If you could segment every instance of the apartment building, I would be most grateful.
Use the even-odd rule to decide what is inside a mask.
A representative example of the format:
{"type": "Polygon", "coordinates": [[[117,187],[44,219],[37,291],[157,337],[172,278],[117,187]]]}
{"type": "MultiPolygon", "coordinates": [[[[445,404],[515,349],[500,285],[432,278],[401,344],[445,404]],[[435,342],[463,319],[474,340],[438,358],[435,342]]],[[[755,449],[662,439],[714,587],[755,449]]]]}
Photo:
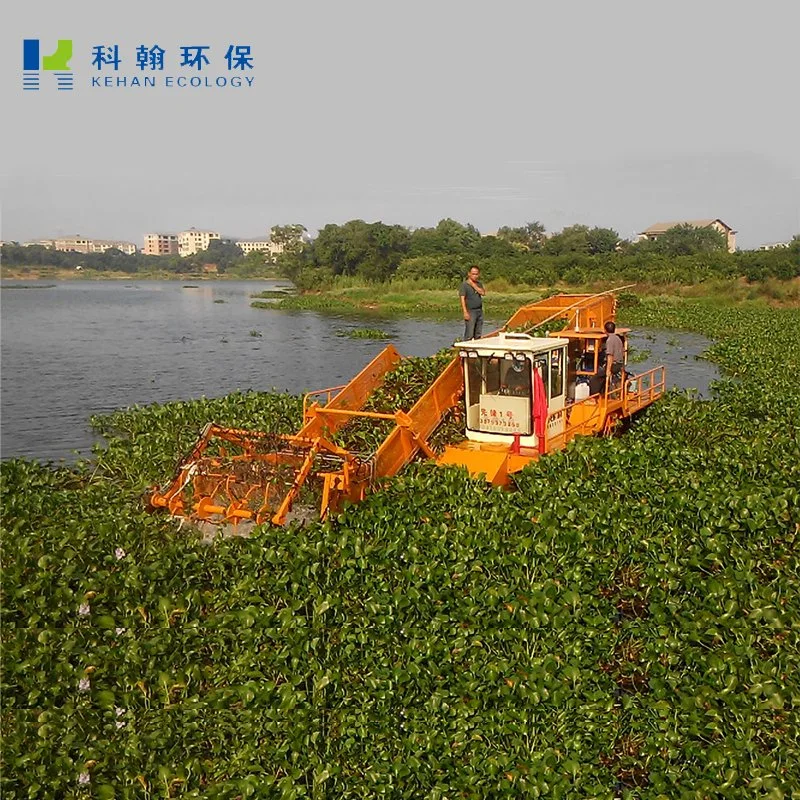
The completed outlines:
{"type": "Polygon", "coordinates": [[[128,255],[135,254],[137,249],[133,243],[117,240],[99,240],[89,239],[80,235],[49,240],[42,240],[31,242],[26,242],[24,246],[40,245],[64,252],[76,252],[85,254],[94,253],[103,253],[112,248],[117,249],[128,255]]]}
{"type": "Polygon", "coordinates": [[[60,251],[72,251],[87,254],[94,251],[92,249],[92,240],[78,235],[72,237],[60,238],[53,240],[53,248],[60,251]]]}
{"type": "Polygon", "coordinates": [[[220,234],[216,232],[195,230],[195,228],[191,228],[178,234],[178,252],[181,257],[186,257],[207,249],[211,241],[221,239],[220,234]]]}
{"type": "Polygon", "coordinates": [[[143,253],[146,255],[163,256],[174,255],[179,255],[179,246],[178,235],[174,234],[154,233],[150,233],[144,235],[144,246],[143,253]]]}
{"type": "Polygon", "coordinates": [[[110,249],[117,249],[128,255],[134,255],[137,251],[135,244],[128,242],[116,240],[91,240],[90,245],[90,252],[99,253],[105,252],[110,249]]]}
{"type": "Polygon", "coordinates": [[[260,239],[258,240],[238,240],[235,243],[242,251],[245,256],[252,252],[256,251],[271,252],[271,244],[269,240],[260,239]]]}

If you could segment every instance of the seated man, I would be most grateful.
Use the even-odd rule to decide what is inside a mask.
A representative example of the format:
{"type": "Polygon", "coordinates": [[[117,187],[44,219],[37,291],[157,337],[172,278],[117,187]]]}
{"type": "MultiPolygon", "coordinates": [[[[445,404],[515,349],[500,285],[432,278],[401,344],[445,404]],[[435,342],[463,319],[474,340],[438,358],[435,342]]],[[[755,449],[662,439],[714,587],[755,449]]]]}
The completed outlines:
{"type": "Polygon", "coordinates": [[[590,395],[598,394],[603,392],[605,388],[605,370],[601,370],[596,374],[589,377],[589,387],[590,395]]]}
{"type": "Polygon", "coordinates": [[[507,365],[505,372],[502,393],[508,396],[518,396],[523,397],[530,396],[530,364],[527,362],[513,362],[507,365]]]}
{"type": "Polygon", "coordinates": [[[625,357],[623,340],[615,331],[616,327],[614,321],[607,321],[604,326],[607,336],[605,344],[605,367],[604,372],[611,375],[610,387],[615,388],[619,385],[620,379],[623,374],[625,357]]]}

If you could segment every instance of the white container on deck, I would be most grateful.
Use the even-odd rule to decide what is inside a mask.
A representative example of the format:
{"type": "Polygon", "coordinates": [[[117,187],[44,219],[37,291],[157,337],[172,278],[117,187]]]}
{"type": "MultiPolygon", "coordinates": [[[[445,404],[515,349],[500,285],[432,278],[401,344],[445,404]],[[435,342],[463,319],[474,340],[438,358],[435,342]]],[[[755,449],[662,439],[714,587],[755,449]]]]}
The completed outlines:
{"type": "Polygon", "coordinates": [[[590,396],[590,391],[589,384],[584,382],[585,383],[579,383],[575,385],[574,394],[574,399],[576,402],[587,398],[590,396]]]}

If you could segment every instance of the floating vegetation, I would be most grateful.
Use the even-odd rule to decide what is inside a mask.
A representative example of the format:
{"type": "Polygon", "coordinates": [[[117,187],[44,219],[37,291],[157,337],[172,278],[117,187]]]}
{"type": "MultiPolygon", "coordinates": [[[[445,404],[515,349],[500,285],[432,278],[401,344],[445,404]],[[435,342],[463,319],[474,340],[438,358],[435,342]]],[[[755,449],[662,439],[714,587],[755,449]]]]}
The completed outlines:
{"type": "Polygon", "coordinates": [[[640,349],[629,347],[627,362],[630,364],[641,363],[647,361],[653,352],[649,349],[640,349]]]}
{"type": "Polygon", "coordinates": [[[21,285],[13,284],[9,285],[3,284],[0,286],[0,290],[4,291],[14,289],[43,289],[56,288],[57,284],[31,284],[21,285]]]}
{"type": "Polygon", "coordinates": [[[260,338],[262,337],[262,333],[260,331],[253,329],[254,330],[250,330],[249,335],[254,338],[260,338]]]}
{"type": "Polygon", "coordinates": [[[250,294],[251,298],[264,299],[280,299],[292,296],[296,294],[296,292],[286,289],[288,290],[266,290],[258,293],[250,294]]]}
{"type": "MultiPolygon", "coordinates": [[[[276,434],[297,431],[302,419],[302,398],[255,392],[120,411],[91,421],[107,442],[90,463],[58,469],[24,460],[2,461],[4,759],[2,787],[8,797],[214,796],[356,797],[792,797],[800,783],[800,752],[796,721],[800,682],[800,451],[800,311],[644,302],[625,311],[625,324],[695,330],[716,340],[708,354],[729,376],[715,383],[713,404],[671,391],[619,438],[579,438],[566,451],[542,458],[516,476],[517,491],[499,491],[457,469],[419,464],[325,523],[255,528],[250,538],[219,538],[210,546],[170,517],[144,511],[141,493],[169,478],[207,421],[276,434]]],[[[376,407],[408,406],[440,367],[433,361],[406,366],[387,377],[376,407]]]]}
{"type": "MultiPolygon", "coordinates": [[[[398,411],[409,411],[454,357],[451,351],[446,350],[430,358],[411,357],[403,359],[384,377],[383,383],[369,398],[364,407],[366,411],[389,414],[398,411]]],[[[334,437],[338,445],[363,454],[373,454],[395,425],[393,420],[372,419],[363,417],[353,419],[341,428],[334,437]]],[[[456,436],[444,443],[452,444],[463,439],[463,426],[459,426],[456,436]]],[[[454,410],[448,414],[446,421],[456,414],[454,410]]]]}
{"type": "Polygon", "coordinates": [[[355,339],[385,340],[393,337],[384,330],[375,328],[354,328],[352,329],[341,329],[337,332],[337,336],[355,339]]]}

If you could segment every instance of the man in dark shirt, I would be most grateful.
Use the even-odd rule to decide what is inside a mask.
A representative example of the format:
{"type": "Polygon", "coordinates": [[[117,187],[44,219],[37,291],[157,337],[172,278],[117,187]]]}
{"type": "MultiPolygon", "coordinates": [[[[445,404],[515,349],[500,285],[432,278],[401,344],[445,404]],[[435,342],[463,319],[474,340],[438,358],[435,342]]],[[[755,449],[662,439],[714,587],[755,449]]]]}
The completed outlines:
{"type": "Polygon", "coordinates": [[[479,279],[481,270],[476,266],[471,266],[467,278],[462,282],[459,292],[465,327],[464,340],[481,339],[483,320],[482,301],[485,291],[479,279]]]}
{"type": "Polygon", "coordinates": [[[622,338],[615,333],[615,322],[609,321],[604,324],[604,329],[608,335],[605,344],[606,360],[605,371],[606,375],[610,375],[613,382],[616,382],[622,372],[624,365],[624,344],[622,338]]]}

